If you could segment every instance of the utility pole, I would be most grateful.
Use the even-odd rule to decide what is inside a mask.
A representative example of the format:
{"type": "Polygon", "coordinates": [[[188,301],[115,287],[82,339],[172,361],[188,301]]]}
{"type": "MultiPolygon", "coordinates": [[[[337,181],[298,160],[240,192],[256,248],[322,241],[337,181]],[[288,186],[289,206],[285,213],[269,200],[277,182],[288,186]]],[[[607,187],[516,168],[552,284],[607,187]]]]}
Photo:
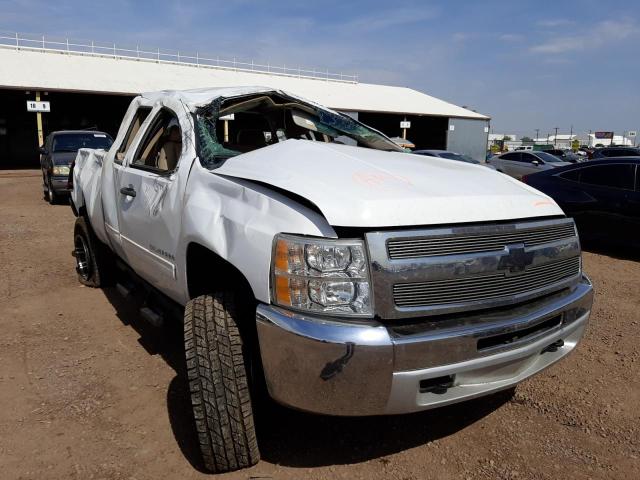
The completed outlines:
{"type": "Polygon", "coordinates": [[[571,125],[570,130],[569,145],[569,149],[573,151],[573,125],[571,125]]]}
{"type": "Polygon", "coordinates": [[[535,129],[536,133],[534,140],[534,144],[538,143],[537,142],[538,137],[539,139],[539,131],[540,131],[539,129],[535,129]]]}
{"type": "Polygon", "coordinates": [[[554,147],[557,146],[557,136],[559,127],[555,127],[554,145],[554,147]]]}

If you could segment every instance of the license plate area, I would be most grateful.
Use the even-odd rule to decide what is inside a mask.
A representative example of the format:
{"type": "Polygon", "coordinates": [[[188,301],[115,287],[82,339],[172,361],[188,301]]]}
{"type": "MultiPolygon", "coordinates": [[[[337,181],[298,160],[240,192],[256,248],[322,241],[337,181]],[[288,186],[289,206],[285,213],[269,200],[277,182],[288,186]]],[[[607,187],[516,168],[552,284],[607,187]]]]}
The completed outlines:
{"type": "Polygon", "coordinates": [[[562,314],[558,314],[534,325],[525,328],[510,332],[486,337],[482,338],[477,341],[477,351],[484,351],[519,343],[531,339],[562,325],[562,314]]]}

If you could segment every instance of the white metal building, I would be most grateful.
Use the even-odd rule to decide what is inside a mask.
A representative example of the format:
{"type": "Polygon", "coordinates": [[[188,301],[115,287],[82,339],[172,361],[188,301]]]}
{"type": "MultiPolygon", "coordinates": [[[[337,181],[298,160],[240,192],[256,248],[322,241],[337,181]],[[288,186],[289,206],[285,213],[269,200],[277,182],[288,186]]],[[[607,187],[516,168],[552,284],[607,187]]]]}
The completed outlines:
{"type": "Polygon", "coordinates": [[[287,91],[349,114],[391,136],[401,136],[400,121],[407,120],[412,123],[406,134],[418,148],[452,149],[484,160],[489,117],[444,101],[409,88],[361,83],[353,76],[308,70],[233,62],[190,56],[151,52],[83,44],[5,36],[0,36],[0,101],[4,107],[0,112],[0,168],[17,164],[37,162],[37,136],[35,114],[26,111],[26,101],[38,99],[50,102],[51,112],[42,114],[45,136],[50,130],[95,127],[115,135],[121,118],[131,97],[143,91],[248,85],[266,86],[287,91]]]}
{"type": "Polygon", "coordinates": [[[588,134],[588,147],[602,146],[606,147],[611,145],[624,146],[633,146],[635,142],[631,139],[621,135],[613,135],[613,138],[597,138],[595,134],[588,134]]]}
{"type": "Polygon", "coordinates": [[[572,142],[579,137],[574,134],[559,134],[557,135],[551,135],[544,137],[535,138],[534,141],[537,144],[543,145],[550,144],[559,149],[572,149],[572,142]]]}

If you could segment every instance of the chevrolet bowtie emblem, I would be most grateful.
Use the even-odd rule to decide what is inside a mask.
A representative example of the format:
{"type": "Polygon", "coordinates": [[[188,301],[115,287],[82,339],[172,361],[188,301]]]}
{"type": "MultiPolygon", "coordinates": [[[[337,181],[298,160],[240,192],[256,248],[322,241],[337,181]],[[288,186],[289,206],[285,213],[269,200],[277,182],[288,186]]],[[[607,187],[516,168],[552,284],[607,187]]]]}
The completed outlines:
{"type": "Polygon", "coordinates": [[[511,273],[520,273],[524,271],[526,267],[533,263],[534,252],[525,252],[524,244],[517,244],[515,245],[507,245],[507,255],[501,257],[497,268],[501,270],[506,270],[511,273]]]}

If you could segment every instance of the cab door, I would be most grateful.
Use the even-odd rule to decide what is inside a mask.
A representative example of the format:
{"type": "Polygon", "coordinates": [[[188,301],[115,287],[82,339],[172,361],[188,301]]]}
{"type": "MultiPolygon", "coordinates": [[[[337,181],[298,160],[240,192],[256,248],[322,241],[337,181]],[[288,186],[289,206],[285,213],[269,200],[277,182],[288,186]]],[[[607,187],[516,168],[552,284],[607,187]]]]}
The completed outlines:
{"type": "Polygon", "coordinates": [[[520,164],[521,152],[512,152],[504,154],[499,157],[500,163],[500,170],[505,173],[513,177],[520,178],[521,175],[520,170],[520,164]]]}
{"type": "Polygon", "coordinates": [[[587,166],[581,170],[580,181],[582,188],[591,200],[586,213],[589,230],[597,236],[620,242],[625,240],[637,231],[638,219],[636,215],[637,192],[635,188],[636,165],[632,163],[619,162],[612,159],[605,164],[587,166]]]}
{"type": "Polygon", "coordinates": [[[154,108],[139,141],[135,143],[133,155],[127,157],[127,162],[118,175],[118,209],[121,240],[126,260],[138,275],[174,299],[177,291],[176,252],[178,248],[183,188],[178,180],[178,166],[182,159],[182,137],[184,130],[179,124],[177,112],[165,106],[154,108]]]}
{"type": "Polygon", "coordinates": [[[137,139],[144,121],[151,111],[151,107],[138,105],[134,102],[125,116],[122,129],[126,128],[126,132],[119,132],[108,156],[109,163],[103,171],[102,187],[103,211],[106,232],[113,250],[121,257],[125,255],[123,250],[119,224],[118,205],[120,199],[119,188],[120,178],[126,156],[133,155],[132,146],[137,139]]]}

